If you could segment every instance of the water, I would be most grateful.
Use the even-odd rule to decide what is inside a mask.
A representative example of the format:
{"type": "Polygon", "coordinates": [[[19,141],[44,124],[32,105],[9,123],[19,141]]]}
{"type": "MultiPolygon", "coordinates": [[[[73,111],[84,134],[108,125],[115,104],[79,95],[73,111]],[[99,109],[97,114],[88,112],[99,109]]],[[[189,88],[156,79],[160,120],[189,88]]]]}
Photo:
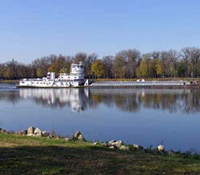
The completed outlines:
{"type": "Polygon", "coordinates": [[[56,134],[67,135],[72,135],[76,130],[80,130],[88,140],[93,140],[108,141],[112,139],[120,139],[127,143],[139,144],[145,147],[152,145],[164,144],[167,149],[171,149],[185,151],[195,151],[200,152],[200,90],[178,89],[118,89],[109,88],[105,89],[61,89],[16,89],[14,84],[0,84],[0,127],[8,130],[12,130],[16,131],[28,128],[30,126],[38,127],[42,130],[50,131],[55,130],[56,134]]]}

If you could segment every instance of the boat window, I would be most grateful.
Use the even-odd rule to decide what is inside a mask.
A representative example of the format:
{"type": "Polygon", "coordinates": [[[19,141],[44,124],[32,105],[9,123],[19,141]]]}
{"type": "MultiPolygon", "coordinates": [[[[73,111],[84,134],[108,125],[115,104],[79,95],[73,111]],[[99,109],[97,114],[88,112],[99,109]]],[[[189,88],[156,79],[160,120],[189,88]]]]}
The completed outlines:
{"type": "Polygon", "coordinates": [[[83,68],[82,64],[80,67],[81,68],[83,68]]]}

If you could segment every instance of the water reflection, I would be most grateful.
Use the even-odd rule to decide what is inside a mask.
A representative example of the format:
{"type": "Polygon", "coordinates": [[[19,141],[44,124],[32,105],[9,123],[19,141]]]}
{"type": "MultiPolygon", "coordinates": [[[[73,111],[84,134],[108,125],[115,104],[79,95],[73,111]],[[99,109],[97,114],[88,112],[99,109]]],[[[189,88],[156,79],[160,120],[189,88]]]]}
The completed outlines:
{"type": "Polygon", "coordinates": [[[87,106],[88,96],[87,92],[82,89],[20,89],[19,92],[20,98],[33,100],[34,101],[38,104],[42,105],[46,107],[57,108],[57,107],[62,108],[66,106],[67,106],[71,107],[72,111],[76,112],[80,112],[85,110],[87,106]]]}
{"type": "Polygon", "coordinates": [[[34,101],[38,104],[46,107],[57,108],[62,108],[66,106],[70,107],[74,112],[80,112],[85,110],[88,108],[95,108],[99,106],[97,105],[103,104],[107,106],[114,106],[123,111],[134,112],[140,111],[143,107],[144,108],[159,110],[167,110],[171,112],[175,112],[180,111],[185,113],[196,112],[200,111],[200,90],[180,89],[20,89],[19,94],[13,93],[0,94],[0,99],[4,99],[16,101],[18,99],[29,99],[34,101]]]}
{"type": "Polygon", "coordinates": [[[18,102],[20,100],[20,96],[18,92],[19,91],[15,91],[11,90],[13,91],[0,91],[0,101],[6,101],[14,104],[18,102]]]}
{"type": "Polygon", "coordinates": [[[138,111],[143,108],[149,108],[163,110],[167,110],[171,112],[175,112],[180,111],[189,113],[190,112],[199,112],[200,110],[200,91],[198,90],[182,89],[91,89],[90,91],[92,95],[93,101],[95,101],[97,105],[98,104],[103,103],[107,105],[114,105],[116,106],[123,111],[135,112],[138,111]]]}

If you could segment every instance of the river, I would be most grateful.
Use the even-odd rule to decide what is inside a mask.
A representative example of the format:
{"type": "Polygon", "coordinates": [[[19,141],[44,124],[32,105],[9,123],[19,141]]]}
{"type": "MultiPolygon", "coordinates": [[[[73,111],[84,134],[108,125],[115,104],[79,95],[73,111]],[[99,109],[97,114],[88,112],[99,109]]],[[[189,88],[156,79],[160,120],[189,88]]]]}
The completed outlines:
{"type": "Polygon", "coordinates": [[[126,143],[133,144],[139,144],[145,147],[153,146],[154,147],[160,144],[164,144],[167,149],[186,151],[200,152],[200,90],[180,89],[155,89],[113,88],[103,88],[99,89],[95,88],[47,89],[17,89],[14,84],[0,84],[0,127],[4,129],[16,131],[26,129],[30,126],[38,127],[42,130],[53,131],[63,136],[68,135],[72,135],[75,131],[80,130],[87,140],[93,140],[108,141],[113,139],[122,140],[126,143]]]}

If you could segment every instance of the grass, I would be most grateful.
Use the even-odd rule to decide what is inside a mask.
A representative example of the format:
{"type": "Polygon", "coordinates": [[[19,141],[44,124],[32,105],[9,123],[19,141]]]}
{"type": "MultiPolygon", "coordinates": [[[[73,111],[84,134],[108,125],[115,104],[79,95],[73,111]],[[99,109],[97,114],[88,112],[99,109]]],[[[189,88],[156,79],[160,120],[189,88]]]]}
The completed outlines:
{"type": "Polygon", "coordinates": [[[0,80],[0,83],[19,83],[20,80],[0,80]]]}
{"type": "Polygon", "coordinates": [[[193,156],[187,156],[179,155],[171,156],[155,154],[141,150],[133,151],[127,151],[113,150],[100,146],[95,146],[91,143],[83,142],[68,142],[63,139],[54,139],[31,137],[8,134],[0,134],[0,174],[5,175],[18,175],[28,174],[26,175],[39,174],[47,175],[56,174],[79,174],[83,175],[94,174],[117,174],[115,175],[132,174],[136,175],[140,174],[149,175],[172,174],[176,175],[181,174],[200,174],[200,161],[197,155],[197,159],[193,156]]]}

